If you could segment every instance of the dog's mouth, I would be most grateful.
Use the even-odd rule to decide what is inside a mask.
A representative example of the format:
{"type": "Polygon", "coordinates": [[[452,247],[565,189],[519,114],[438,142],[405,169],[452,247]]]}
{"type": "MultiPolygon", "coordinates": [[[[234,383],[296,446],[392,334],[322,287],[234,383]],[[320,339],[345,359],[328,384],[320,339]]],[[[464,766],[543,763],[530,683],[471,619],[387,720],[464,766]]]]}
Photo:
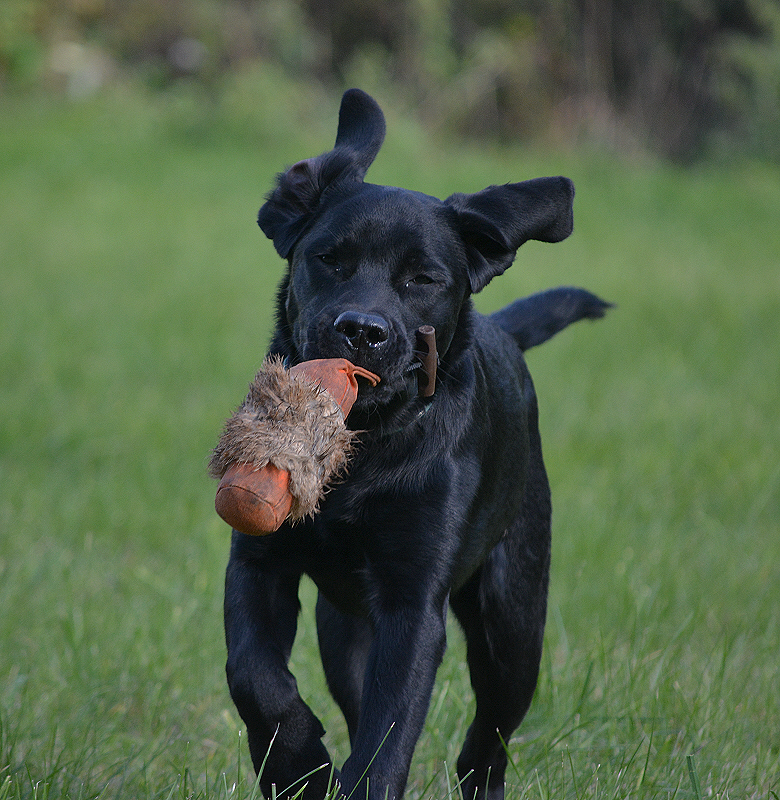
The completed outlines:
{"type": "Polygon", "coordinates": [[[373,353],[358,351],[351,353],[343,351],[326,352],[332,348],[323,348],[314,343],[319,340],[314,337],[308,339],[300,349],[303,360],[332,357],[345,358],[360,370],[355,373],[359,388],[356,405],[365,409],[372,408],[377,411],[382,407],[404,403],[415,397],[428,401],[435,392],[438,361],[435,329],[429,325],[423,325],[415,331],[410,360],[403,366],[383,365],[370,357],[373,353]],[[370,380],[360,373],[363,369],[380,379],[370,380]]]}
{"type": "MultiPolygon", "coordinates": [[[[402,370],[403,381],[407,384],[406,391],[408,395],[416,395],[421,398],[428,399],[434,395],[436,384],[438,361],[435,328],[429,325],[423,325],[415,333],[415,345],[412,351],[413,358],[402,370]],[[416,390],[409,388],[408,383],[416,378],[416,390]]],[[[375,387],[377,383],[364,381],[360,382],[363,387],[375,387]]]]}
{"type": "Polygon", "coordinates": [[[424,326],[416,332],[411,360],[397,373],[395,379],[386,374],[380,376],[380,381],[376,386],[356,372],[359,388],[358,395],[348,422],[351,429],[365,432],[373,431],[383,435],[389,431],[400,430],[419,416],[421,408],[419,403],[410,403],[415,399],[423,402],[422,409],[427,408],[434,396],[438,358],[433,326],[424,326]]]}

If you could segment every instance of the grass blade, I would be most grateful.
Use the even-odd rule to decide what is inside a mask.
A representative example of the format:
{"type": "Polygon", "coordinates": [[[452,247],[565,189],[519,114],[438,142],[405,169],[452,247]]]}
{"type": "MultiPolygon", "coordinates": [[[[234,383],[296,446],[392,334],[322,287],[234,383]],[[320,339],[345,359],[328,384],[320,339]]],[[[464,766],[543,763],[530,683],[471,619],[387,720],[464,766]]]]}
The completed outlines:
{"type": "MultiPolygon", "coordinates": [[[[394,721],[390,726],[387,732],[380,743],[376,751],[373,755],[360,777],[356,785],[356,786],[360,784],[367,773],[372,763],[373,763],[382,747],[393,729],[395,725],[394,721]]],[[[345,800],[350,800],[355,790],[355,786],[347,796],[345,800]]]]}
{"type": "Polygon", "coordinates": [[[689,754],[686,758],[687,765],[694,796],[698,800],[703,800],[699,778],[695,763],[695,758],[693,754],[689,754]]]}

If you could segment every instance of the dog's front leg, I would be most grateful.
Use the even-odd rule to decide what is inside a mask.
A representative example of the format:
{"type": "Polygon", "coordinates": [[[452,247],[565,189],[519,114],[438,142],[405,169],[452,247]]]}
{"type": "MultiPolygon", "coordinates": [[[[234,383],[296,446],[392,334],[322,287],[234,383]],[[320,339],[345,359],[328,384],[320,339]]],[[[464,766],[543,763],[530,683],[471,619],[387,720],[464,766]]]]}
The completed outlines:
{"type": "Polygon", "coordinates": [[[248,537],[235,533],[226,578],[225,603],[225,626],[228,651],[227,674],[231,696],[246,726],[251,757],[264,795],[270,799],[275,784],[276,797],[294,796],[304,786],[300,779],[310,773],[305,779],[307,786],[303,799],[322,800],[327,792],[332,769],[329,756],[321,740],[324,730],[320,722],[299,695],[295,679],[287,666],[296,631],[296,622],[299,609],[298,592],[300,573],[266,568],[262,560],[246,555],[241,545],[248,537]]]}
{"type": "Polygon", "coordinates": [[[362,695],[361,711],[351,755],[343,767],[341,778],[343,793],[357,800],[398,800],[403,794],[415,746],[422,730],[428,708],[437,670],[443,655],[446,639],[445,625],[446,598],[432,598],[424,604],[408,603],[376,614],[374,638],[369,656],[362,695]]]}

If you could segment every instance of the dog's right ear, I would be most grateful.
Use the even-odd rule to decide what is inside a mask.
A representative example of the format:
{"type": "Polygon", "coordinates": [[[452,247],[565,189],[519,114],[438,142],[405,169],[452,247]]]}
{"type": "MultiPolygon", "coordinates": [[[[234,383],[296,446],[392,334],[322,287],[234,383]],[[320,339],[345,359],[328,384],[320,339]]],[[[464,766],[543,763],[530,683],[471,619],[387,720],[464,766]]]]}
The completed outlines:
{"type": "Polygon", "coordinates": [[[278,176],[277,186],[268,196],[258,215],[258,224],[283,258],[289,258],[293,247],[328,191],[353,183],[360,184],[383,143],[385,132],[385,119],[380,107],[369,95],[358,89],[351,89],[344,93],[341,103],[337,136],[333,150],[317,157],[300,161],[278,176]]]}
{"type": "Polygon", "coordinates": [[[502,186],[492,186],[474,194],[454,194],[444,202],[456,212],[460,232],[466,246],[469,276],[472,292],[479,292],[494,277],[501,274],[511,265],[520,246],[530,239],[550,243],[562,241],[571,234],[573,226],[573,213],[574,185],[569,179],[562,177],[545,177],[502,186]]]}

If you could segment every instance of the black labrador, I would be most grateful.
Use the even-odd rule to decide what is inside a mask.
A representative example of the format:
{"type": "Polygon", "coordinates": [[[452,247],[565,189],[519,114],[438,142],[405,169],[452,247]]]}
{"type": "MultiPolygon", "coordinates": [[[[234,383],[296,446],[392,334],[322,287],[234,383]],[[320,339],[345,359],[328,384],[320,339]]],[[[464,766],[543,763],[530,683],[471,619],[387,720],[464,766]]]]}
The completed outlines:
{"type": "Polygon", "coordinates": [[[609,304],[581,289],[556,289],[526,298],[487,318],[474,311],[470,297],[512,264],[518,247],[530,239],[557,243],[572,232],[573,185],[566,177],[542,178],[439,199],[420,193],[362,181],[385,136],[384,116],[373,99],[356,89],[343,96],[334,150],[297,163],[283,173],[259,213],[259,225],[289,265],[278,292],[277,325],[269,350],[291,364],[323,357],[344,357],[382,377],[376,388],[363,384],[348,423],[362,434],[346,478],[330,490],[317,516],[260,538],[234,532],[224,595],[230,695],[247,727],[250,751],[264,795],[291,796],[305,784],[304,798],[324,798],[334,780],[345,796],[394,800],[402,796],[445,646],[445,620],[450,607],[463,629],[477,710],[456,765],[464,798],[502,799],[507,758],[504,746],[528,710],[536,685],[542,647],[550,555],[550,495],[538,433],[536,396],[522,353],[578,319],[601,317],[609,304]],[[352,751],[339,773],[321,741],[324,728],[299,695],[288,661],[296,632],[299,581],[305,573],[319,587],[316,616],[321,656],[329,688],[346,718],[352,751]],[[439,358],[438,379],[431,399],[417,394],[419,354],[415,333],[422,324],[435,327],[439,358]]]}

